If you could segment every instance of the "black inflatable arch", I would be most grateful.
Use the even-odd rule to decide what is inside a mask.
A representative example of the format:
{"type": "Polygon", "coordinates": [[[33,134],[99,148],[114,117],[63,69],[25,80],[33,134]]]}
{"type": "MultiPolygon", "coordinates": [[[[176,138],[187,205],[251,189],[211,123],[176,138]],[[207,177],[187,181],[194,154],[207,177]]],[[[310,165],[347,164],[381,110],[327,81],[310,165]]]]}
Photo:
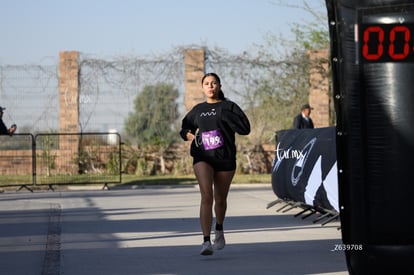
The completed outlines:
{"type": "Polygon", "coordinates": [[[331,62],[332,66],[335,106],[337,118],[336,135],[339,202],[342,234],[349,272],[353,274],[413,274],[414,246],[414,89],[414,4],[412,0],[398,1],[394,0],[326,0],[327,5],[331,43],[331,62]]]}

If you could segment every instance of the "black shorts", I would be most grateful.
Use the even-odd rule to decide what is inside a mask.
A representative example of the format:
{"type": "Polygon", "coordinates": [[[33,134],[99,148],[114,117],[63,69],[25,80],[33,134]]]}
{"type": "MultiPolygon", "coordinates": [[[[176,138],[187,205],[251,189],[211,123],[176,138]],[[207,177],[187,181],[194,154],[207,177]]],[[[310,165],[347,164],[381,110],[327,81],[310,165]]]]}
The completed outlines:
{"type": "Polygon", "coordinates": [[[236,169],[236,160],[220,160],[213,158],[200,158],[194,157],[193,160],[193,165],[197,163],[202,161],[207,163],[213,167],[214,171],[232,171],[236,169]]]}

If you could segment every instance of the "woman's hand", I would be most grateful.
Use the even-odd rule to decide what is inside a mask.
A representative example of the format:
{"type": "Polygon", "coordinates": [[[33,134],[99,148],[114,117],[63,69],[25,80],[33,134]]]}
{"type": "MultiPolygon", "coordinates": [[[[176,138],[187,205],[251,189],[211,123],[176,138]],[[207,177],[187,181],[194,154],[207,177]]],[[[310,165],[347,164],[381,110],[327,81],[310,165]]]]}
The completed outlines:
{"type": "Polygon", "coordinates": [[[186,134],[186,137],[188,141],[193,141],[195,137],[195,135],[190,132],[192,131],[188,131],[186,134]]]}

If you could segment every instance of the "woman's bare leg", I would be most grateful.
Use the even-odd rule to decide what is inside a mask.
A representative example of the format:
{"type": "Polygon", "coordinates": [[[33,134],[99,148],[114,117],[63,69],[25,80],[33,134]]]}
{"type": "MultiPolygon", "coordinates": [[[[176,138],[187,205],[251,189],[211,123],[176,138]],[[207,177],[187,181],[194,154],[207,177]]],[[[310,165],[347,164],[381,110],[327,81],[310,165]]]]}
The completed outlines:
{"type": "Polygon", "coordinates": [[[227,199],[231,183],[235,173],[234,169],[233,171],[224,171],[216,172],[214,176],[214,196],[215,206],[214,206],[216,218],[216,224],[223,224],[227,208],[227,199]]]}
{"type": "Polygon", "coordinates": [[[204,237],[210,236],[212,224],[213,216],[212,210],[213,206],[213,190],[214,170],[208,163],[204,162],[198,162],[193,166],[195,175],[197,179],[199,185],[201,197],[200,210],[200,223],[203,235],[204,237]]]}

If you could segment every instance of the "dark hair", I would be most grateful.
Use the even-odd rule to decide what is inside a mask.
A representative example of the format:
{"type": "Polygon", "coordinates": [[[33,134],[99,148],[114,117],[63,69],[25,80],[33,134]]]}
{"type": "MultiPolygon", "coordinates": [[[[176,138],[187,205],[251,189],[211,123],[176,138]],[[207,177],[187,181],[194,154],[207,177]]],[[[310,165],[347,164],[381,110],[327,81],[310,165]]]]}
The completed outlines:
{"type": "MultiPolygon", "coordinates": [[[[217,82],[221,85],[221,81],[218,75],[214,73],[206,73],[202,78],[201,83],[202,85],[206,77],[210,76],[214,77],[217,82]]],[[[226,99],[223,92],[220,87],[220,89],[218,95],[219,99],[222,100],[226,100],[226,99]]]]}

